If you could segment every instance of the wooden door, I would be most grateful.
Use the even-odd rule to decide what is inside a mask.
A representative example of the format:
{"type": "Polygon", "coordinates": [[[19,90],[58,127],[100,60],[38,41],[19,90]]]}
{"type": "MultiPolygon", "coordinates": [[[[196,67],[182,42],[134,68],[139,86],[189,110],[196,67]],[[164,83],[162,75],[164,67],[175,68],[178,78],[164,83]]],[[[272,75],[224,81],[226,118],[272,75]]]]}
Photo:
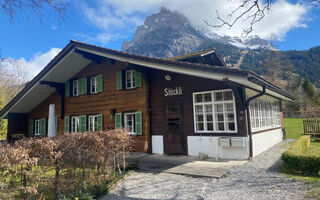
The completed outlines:
{"type": "Polygon", "coordinates": [[[165,154],[185,154],[185,139],[183,131],[183,109],[181,104],[177,103],[169,103],[165,105],[165,120],[166,124],[165,127],[166,129],[164,139],[164,148],[165,154]]]}

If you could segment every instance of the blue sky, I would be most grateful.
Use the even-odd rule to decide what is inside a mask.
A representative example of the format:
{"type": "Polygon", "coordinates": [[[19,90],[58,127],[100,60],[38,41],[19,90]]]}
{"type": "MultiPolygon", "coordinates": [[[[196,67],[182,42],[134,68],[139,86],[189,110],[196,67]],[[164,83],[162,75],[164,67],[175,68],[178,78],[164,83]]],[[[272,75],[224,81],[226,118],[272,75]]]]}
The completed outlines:
{"type": "MultiPolygon", "coordinates": [[[[137,26],[142,24],[146,16],[158,11],[163,6],[168,7],[173,10],[178,10],[185,14],[192,24],[199,25],[205,19],[215,20],[211,13],[217,8],[224,9],[226,0],[215,1],[209,0],[177,0],[173,1],[159,0],[88,0],[84,1],[68,0],[69,6],[66,12],[65,20],[61,20],[54,14],[47,16],[48,10],[43,11],[42,23],[38,17],[30,13],[27,18],[25,15],[19,15],[10,23],[9,17],[1,13],[0,18],[1,27],[0,36],[0,52],[2,57],[11,58],[31,65],[38,70],[42,67],[68,43],[70,39],[74,39],[109,48],[119,50],[123,41],[130,40],[137,26]],[[201,4],[197,2],[203,1],[201,4]]],[[[301,50],[320,45],[320,9],[313,9],[283,0],[278,0],[274,6],[271,14],[261,24],[257,26],[255,34],[265,38],[272,33],[276,34],[279,39],[276,43],[277,47],[282,50],[301,50]]],[[[236,27],[231,30],[219,30],[221,34],[226,34],[232,36],[236,36],[240,34],[242,26],[247,22],[240,22],[238,27],[236,27]]]]}

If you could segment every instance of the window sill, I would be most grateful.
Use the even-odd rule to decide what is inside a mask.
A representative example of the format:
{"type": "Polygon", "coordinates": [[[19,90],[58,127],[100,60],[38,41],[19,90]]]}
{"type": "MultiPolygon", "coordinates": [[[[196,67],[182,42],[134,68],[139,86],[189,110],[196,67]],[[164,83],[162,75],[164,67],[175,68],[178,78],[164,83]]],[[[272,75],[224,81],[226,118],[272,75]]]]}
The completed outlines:
{"type": "Polygon", "coordinates": [[[268,127],[264,129],[252,130],[252,134],[256,134],[269,131],[279,129],[281,129],[283,127],[280,125],[276,127],[268,127]]]}
{"type": "Polygon", "coordinates": [[[200,131],[196,131],[195,134],[236,134],[239,132],[237,131],[219,131],[221,132],[217,131],[213,131],[215,132],[211,131],[206,131],[200,132],[202,131],[198,132],[200,131]]]}

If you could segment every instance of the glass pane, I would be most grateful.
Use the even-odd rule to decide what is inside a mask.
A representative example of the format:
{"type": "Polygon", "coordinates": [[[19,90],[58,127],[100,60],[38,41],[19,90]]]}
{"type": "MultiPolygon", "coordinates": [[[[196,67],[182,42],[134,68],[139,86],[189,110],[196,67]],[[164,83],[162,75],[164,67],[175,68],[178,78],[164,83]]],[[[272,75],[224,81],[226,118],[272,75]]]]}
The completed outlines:
{"type": "Polygon", "coordinates": [[[218,123],[218,130],[220,131],[224,131],[224,123],[218,123]]]}
{"type": "Polygon", "coordinates": [[[218,121],[222,121],[223,123],[224,119],[224,115],[222,114],[217,114],[217,117],[218,121]]]}
{"type": "Polygon", "coordinates": [[[228,129],[232,131],[236,130],[235,129],[235,123],[228,123],[228,129]]]}
{"type": "Polygon", "coordinates": [[[216,93],[215,94],[215,101],[222,101],[223,99],[223,93],[222,92],[218,92],[216,93]]]}
{"type": "Polygon", "coordinates": [[[228,116],[228,121],[231,122],[235,121],[234,120],[234,114],[228,114],[227,118],[228,116]]]}
{"type": "Polygon", "coordinates": [[[213,131],[213,123],[207,123],[207,130],[209,131],[213,131]]]}
{"type": "Polygon", "coordinates": [[[202,105],[198,105],[196,106],[195,107],[195,112],[198,113],[203,113],[203,106],[202,105]]]}
{"type": "Polygon", "coordinates": [[[233,96],[232,91],[228,91],[224,92],[224,100],[233,100],[233,96]]]}
{"type": "MultiPolygon", "coordinates": [[[[180,128],[180,106],[178,105],[168,105],[167,108],[167,126],[168,130],[179,130],[180,128]]],[[[202,120],[203,120],[203,116],[202,116],[202,120]]],[[[201,116],[201,115],[197,115],[200,116],[201,116]]]]}
{"type": "Polygon", "coordinates": [[[203,98],[202,94],[196,94],[195,97],[195,101],[196,103],[203,102],[203,98]]]}
{"type": "Polygon", "coordinates": [[[204,101],[207,102],[211,102],[212,100],[211,93],[205,93],[204,96],[204,101]]]}
{"type": "Polygon", "coordinates": [[[203,115],[201,114],[197,114],[196,117],[196,121],[199,122],[203,122],[203,115]]]}
{"type": "Polygon", "coordinates": [[[216,104],[215,107],[215,112],[223,112],[223,104],[216,104]]]}
{"type": "Polygon", "coordinates": [[[196,129],[199,131],[203,131],[204,129],[204,124],[202,123],[197,123],[196,125],[196,129]]]}
{"type": "Polygon", "coordinates": [[[211,115],[207,115],[207,120],[208,122],[212,122],[213,120],[213,116],[210,114],[211,115]]]}
{"type": "Polygon", "coordinates": [[[205,105],[206,114],[207,113],[212,113],[212,105],[211,104],[209,105],[205,105]]]}
{"type": "Polygon", "coordinates": [[[233,103],[229,103],[225,104],[225,105],[227,113],[228,112],[233,112],[234,111],[233,107],[233,103]]]}

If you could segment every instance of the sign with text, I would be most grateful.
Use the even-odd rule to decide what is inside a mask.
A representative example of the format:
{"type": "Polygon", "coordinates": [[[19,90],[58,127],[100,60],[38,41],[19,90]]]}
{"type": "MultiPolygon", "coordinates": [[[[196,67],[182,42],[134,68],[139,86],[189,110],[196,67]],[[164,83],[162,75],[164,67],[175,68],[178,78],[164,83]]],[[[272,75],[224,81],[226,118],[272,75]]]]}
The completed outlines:
{"type": "Polygon", "coordinates": [[[180,87],[176,87],[174,88],[164,88],[164,96],[176,96],[184,94],[182,92],[182,88],[180,87]]]}

